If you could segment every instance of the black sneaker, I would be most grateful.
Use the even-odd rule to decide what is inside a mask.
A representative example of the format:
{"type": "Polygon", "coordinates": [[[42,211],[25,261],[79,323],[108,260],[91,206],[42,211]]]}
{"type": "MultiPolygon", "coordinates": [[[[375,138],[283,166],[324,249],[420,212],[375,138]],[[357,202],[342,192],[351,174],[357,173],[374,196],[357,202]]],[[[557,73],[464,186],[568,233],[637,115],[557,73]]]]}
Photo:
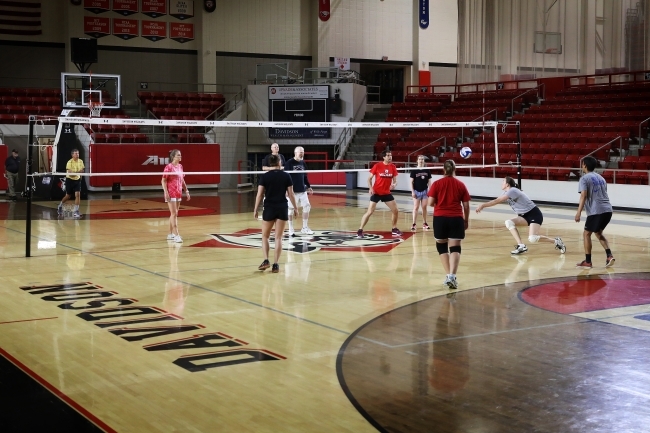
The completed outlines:
{"type": "Polygon", "coordinates": [[[258,271],[259,270],[263,271],[267,269],[271,266],[269,260],[264,260],[260,266],[258,267],[258,271]]]}
{"type": "Polygon", "coordinates": [[[274,263],[272,266],[272,273],[278,273],[279,271],[279,265],[278,263],[274,263]]]}

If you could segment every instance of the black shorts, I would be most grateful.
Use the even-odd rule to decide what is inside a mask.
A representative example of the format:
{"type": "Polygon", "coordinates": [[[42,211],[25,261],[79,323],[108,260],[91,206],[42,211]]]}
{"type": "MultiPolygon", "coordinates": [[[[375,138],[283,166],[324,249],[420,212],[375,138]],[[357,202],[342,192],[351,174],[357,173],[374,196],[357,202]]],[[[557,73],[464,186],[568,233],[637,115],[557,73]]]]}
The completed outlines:
{"type": "Polygon", "coordinates": [[[66,177],[65,182],[66,194],[68,194],[72,195],[72,193],[76,192],[80,192],[81,188],[81,179],[75,180],[66,177]]]}
{"type": "Polygon", "coordinates": [[[433,221],[433,230],[434,238],[438,240],[445,239],[464,239],[465,235],[464,217],[454,217],[434,216],[433,221]]]}
{"type": "Polygon", "coordinates": [[[529,227],[531,223],[535,223],[540,225],[541,226],[543,222],[543,215],[540,209],[536,206],[533,209],[524,214],[520,215],[519,216],[525,219],[528,225],[529,227]]]}
{"type": "Polygon", "coordinates": [[[288,219],[288,206],[286,202],[282,204],[270,204],[266,203],[263,210],[262,217],[263,221],[274,221],[278,219],[280,220],[287,221],[288,219]]]}
{"type": "Polygon", "coordinates": [[[591,215],[587,217],[585,225],[584,230],[594,233],[600,232],[604,230],[609,223],[612,217],[612,212],[605,212],[607,213],[597,214],[591,215]]]}
{"type": "Polygon", "coordinates": [[[370,196],[370,201],[377,203],[380,201],[385,202],[394,201],[394,198],[392,194],[382,195],[374,194],[370,196]]]}

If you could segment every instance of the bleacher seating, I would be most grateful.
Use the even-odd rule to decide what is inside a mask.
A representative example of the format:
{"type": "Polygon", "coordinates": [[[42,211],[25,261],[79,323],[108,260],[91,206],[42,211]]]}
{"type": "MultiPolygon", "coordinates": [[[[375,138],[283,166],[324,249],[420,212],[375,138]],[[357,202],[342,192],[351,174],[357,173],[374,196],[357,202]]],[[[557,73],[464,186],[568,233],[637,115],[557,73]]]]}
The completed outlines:
{"type": "Polygon", "coordinates": [[[165,116],[174,119],[184,116],[190,116],[204,120],[215,113],[222,114],[225,101],[224,95],[217,93],[201,93],[179,92],[138,92],[138,97],[142,104],[158,118],[165,116]]]}
{"type": "Polygon", "coordinates": [[[61,111],[60,89],[56,88],[6,88],[0,88],[0,124],[28,124],[29,115],[50,116],[58,115],[61,111]]]}

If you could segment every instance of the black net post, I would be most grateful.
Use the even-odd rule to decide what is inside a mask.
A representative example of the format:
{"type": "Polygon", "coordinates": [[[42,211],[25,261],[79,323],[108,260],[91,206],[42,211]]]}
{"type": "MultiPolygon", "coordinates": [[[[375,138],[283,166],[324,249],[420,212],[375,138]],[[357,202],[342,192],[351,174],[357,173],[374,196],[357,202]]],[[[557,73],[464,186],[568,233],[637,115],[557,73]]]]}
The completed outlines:
{"type": "Polygon", "coordinates": [[[517,137],[517,163],[516,161],[517,167],[517,181],[520,189],[522,189],[522,172],[521,157],[522,157],[521,138],[520,123],[518,120],[516,123],[517,137]]]}
{"type": "Polygon", "coordinates": [[[28,146],[27,147],[26,172],[26,189],[27,199],[26,222],[26,238],[25,251],[26,257],[31,257],[31,222],[32,198],[33,188],[32,190],[33,180],[32,176],[33,172],[33,156],[34,126],[36,122],[36,117],[30,114],[29,119],[28,146]]]}

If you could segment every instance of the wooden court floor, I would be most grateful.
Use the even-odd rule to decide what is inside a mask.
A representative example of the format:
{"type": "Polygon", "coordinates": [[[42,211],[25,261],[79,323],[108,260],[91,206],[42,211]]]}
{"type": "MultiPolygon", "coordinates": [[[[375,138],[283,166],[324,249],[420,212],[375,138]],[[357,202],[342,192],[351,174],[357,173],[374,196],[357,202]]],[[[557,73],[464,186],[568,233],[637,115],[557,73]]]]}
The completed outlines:
{"type": "Polygon", "coordinates": [[[25,204],[1,203],[0,256],[3,274],[0,284],[0,396],[4,401],[0,421],[10,431],[225,432],[647,432],[650,421],[650,221],[648,214],[616,212],[606,232],[617,264],[606,269],[603,249],[595,243],[593,270],[575,269],[575,264],[583,259],[582,224],[573,222],[574,208],[544,206],[544,234],[563,237],[568,249],[564,257],[549,244],[532,244],[524,256],[510,257],[514,241],[502,223],[513,214],[508,206],[491,207],[473,216],[462,249],[458,293],[451,293],[441,284],[444,277],[431,232],[409,233],[411,199],[399,194],[401,240],[390,237],[390,214],[381,203],[366,228],[368,235],[362,242],[353,238],[369,198],[365,192],[336,190],[314,194],[309,225],[315,232],[284,243],[280,273],[260,272],[260,223],[252,216],[253,193],[199,194],[182,209],[179,225],[184,244],[167,243],[166,205],[154,194],[95,197],[82,204],[83,219],[57,218],[54,201],[35,203],[30,258],[25,258],[25,204]]]}

